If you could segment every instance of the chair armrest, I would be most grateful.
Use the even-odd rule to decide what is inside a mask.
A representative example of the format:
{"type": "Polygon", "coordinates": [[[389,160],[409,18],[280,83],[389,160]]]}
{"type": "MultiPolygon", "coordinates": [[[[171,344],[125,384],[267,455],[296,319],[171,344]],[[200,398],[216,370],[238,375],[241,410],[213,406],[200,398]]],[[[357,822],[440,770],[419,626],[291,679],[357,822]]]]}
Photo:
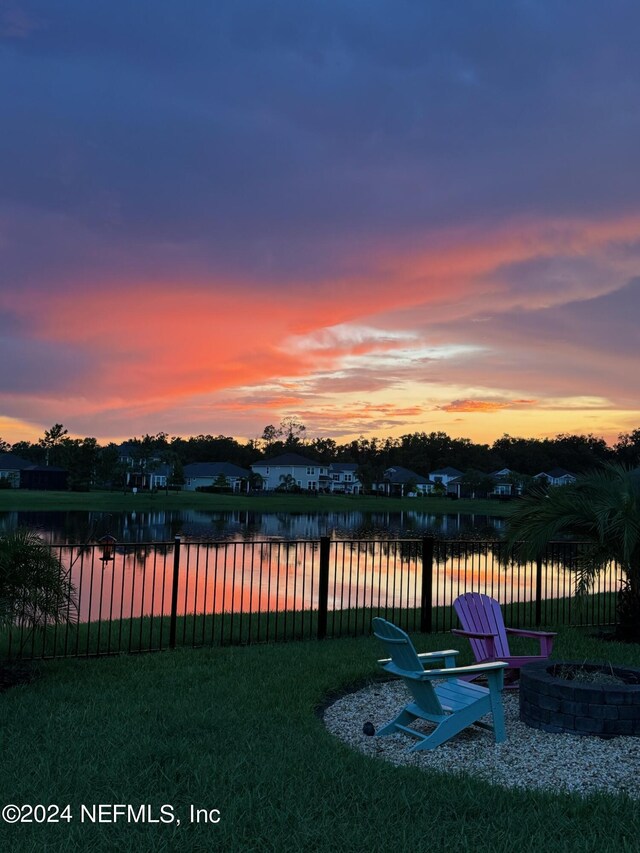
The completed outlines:
{"type": "Polygon", "coordinates": [[[457,678],[463,676],[476,676],[485,673],[490,674],[493,672],[505,669],[508,665],[505,661],[496,661],[495,662],[483,663],[465,666],[419,671],[413,671],[400,668],[392,662],[388,662],[384,666],[385,671],[393,675],[417,681],[425,680],[457,678]]]}
{"type": "MultiPolygon", "coordinates": [[[[459,650],[446,650],[433,652],[421,653],[417,655],[421,662],[435,661],[448,658],[452,658],[458,655],[459,650]]],[[[392,658],[387,658],[385,659],[380,659],[376,662],[380,665],[383,666],[392,662],[392,658]]]]}
{"type": "Polygon", "coordinates": [[[555,638],[558,634],[550,632],[532,631],[533,630],[506,628],[507,634],[526,638],[530,638],[538,640],[540,647],[540,655],[544,657],[549,657],[552,652],[555,638]]]}
{"type": "Polygon", "coordinates": [[[536,631],[525,629],[506,628],[507,633],[519,636],[533,638],[549,638],[557,636],[557,633],[553,632],[548,632],[536,631]]]}
{"type": "Polygon", "coordinates": [[[456,678],[461,676],[474,675],[479,675],[498,670],[502,670],[508,667],[508,663],[501,661],[494,661],[494,662],[455,667],[437,670],[429,670],[417,675],[418,679],[428,680],[434,678],[456,678]]]}
{"type": "Polygon", "coordinates": [[[469,638],[484,639],[488,639],[493,638],[499,635],[496,633],[490,633],[472,632],[464,630],[458,629],[451,629],[451,633],[469,638]]]}
{"type": "Polygon", "coordinates": [[[460,652],[457,650],[448,649],[450,650],[446,650],[433,652],[421,653],[417,655],[420,660],[428,660],[442,658],[452,656],[457,656],[460,652]]]}

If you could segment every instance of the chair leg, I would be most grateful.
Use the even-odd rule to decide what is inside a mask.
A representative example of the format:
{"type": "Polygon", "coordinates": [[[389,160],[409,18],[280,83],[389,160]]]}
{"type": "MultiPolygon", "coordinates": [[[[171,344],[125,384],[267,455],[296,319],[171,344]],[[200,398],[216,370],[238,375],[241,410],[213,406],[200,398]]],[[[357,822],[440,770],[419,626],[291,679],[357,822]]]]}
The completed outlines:
{"type": "Polygon", "coordinates": [[[425,736],[421,741],[409,748],[410,753],[425,750],[431,750],[444,743],[466,728],[473,723],[462,719],[459,712],[456,714],[452,714],[445,720],[439,723],[435,731],[425,736]]]}
{"type": "Polygon", "coordinates": [[[504,713],[499,685],[499,681],[492,672],[489,676],[489,699],[491,708],[493,723],[493,729],[496,743],[500,743],[506,740],[506,731],[504,717],[504,713]]]}
{"type": "Polygon", "coordinates": [[[393,734],[397,732],[397,726],[408,727],[417,717],[405,708],[396,718],[388,723],[376,732],[378,736],[383,736],[393,734]]]}

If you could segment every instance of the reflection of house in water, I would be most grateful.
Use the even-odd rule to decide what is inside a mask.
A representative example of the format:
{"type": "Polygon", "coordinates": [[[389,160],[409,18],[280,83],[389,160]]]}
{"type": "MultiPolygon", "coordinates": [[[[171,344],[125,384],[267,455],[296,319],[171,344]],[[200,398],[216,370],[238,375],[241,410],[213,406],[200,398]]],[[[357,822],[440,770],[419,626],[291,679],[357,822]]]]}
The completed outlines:
{"type": "Polygon", "coordinates": [[[130,543],[137,542],[168,541],[175,535],[173,529],[178,530],[180,525],[179,518],[174,518],[175,523],[171,525],[172,517],[177,514],[162,510],[152,510],[150,511],[134,511],[123,513],[117,519],[120,523],[116,537],[124,542],[130,543]]]}
{"type": "Polygon", "coordinates": [[[294,514],[284,513],[262,514],[261,521],[261,535],[268,537],[273,537],[291,539],[311,539],[316,538],[320,535],[325,535],[331,530],[330,521],[332,514],[298,513],[294,514]]]}
{"type": "Polygon", "coordinates": [[[242,533],[252,526],[252,513],[245,511],[206,512],[194,510],[190,510],[181,512],[181,526],[180,533],[186,540],[197,541],[206,541],[239,538],[243,538],[242,533]]]}
{"type": "Polygon", "coordinates": [[[4,512],[0,513],[0,533],[3,534],[10,532],[20,526],[19,519],[19,513],[16,511],[12,511],[8,512],[4,512]]]}
{"type": "Polygon", "coordinates": [[[40,532],[49,541],[79,543],[96,540],[108,533],[122,544],[171,542],[178,534],[186,541],[214,541],[226,540],[243,541],[269,539],[300,540],[316,540],[324,535],[347,540],[397,538],[416,538],[431,534],[454,538],[474,531],[490,537],[503,530],[506,523],[504,519],[478,514],[452,513],[441,515],[418,510],[391,512],[340,511],[324,513],[263,513],[245,510],[210,512],[199,510],[154,510],[118,512],[9,512],[0,514],[0,531],[12,530],[19,526],[27,526],[40,532]]]}

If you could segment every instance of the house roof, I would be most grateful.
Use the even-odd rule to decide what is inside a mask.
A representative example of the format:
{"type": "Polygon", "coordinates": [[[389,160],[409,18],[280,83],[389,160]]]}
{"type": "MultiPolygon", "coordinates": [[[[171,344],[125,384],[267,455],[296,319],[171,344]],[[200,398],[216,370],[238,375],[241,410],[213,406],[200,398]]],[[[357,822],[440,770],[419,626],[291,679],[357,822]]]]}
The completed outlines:
{"type": "Polygon", "coordinates": [[[534,477],[548,477],[556,479],[561,478],[567,476],[574,478],[576,475],[560,467],[556,467],[539,473],[534,477]]]}
{"type": "Polygon", "coordinates": [[[547,472],[550,476],[556,478],[560,478],[566,476],[575,477],[575,474],[563,468],[557,467],[547,472]]]}
{"type": "Polygon", "coordinates": [[[355,472],[359,467],[357,463],[348,463],[338,462],[336,463],[330,463],[329,467],[331,471],[336,472],[355,472]]]}
{"type": "Polygon", "coordinates": [[[286,453],[281,455],[274,457],[257,461],[250,467],[261,466],[285,467],[298,466],[315,466],[326,467],[326,465],[294,453],[286,453]]]}
{"type": "Polygon", "coordinates": [[[0,470],[21,470],[30,467],[33,463],[22,458],[12,453],[0,453],[0,470]]]}
{"type": "Polygon", "coordinates": [[[222,474],[226,477],[247,478],[250,476],[250,471],[228,462],[198,462],[188,464],[184,466],[184,476],[188,478],[201,477],[216,477],[222,474]]]}
{"type": "Polygon", "coordinates": [[[430,480],[408,469],[398,466],[393,466],[386,469],[384,473],[384,479],[392,483],[404,484],[410,482],[414,482],[417,484],[426,484],[430,482],[430,480]]]}
{"type": "Polygon", "coordinates": [[[170,476],[173,470],[173,466],[169,464],[163,464],[155,466],[152,470],[148,470],[147,473],[151,475],[162,476],[170,476]]]}
{"type": "Polygon", "coordinates": [[[442,475],[450,477],[455,477],[462,476],[464,473],[458,470],[450,466],[430,472],[430,477],[442,475]]]}

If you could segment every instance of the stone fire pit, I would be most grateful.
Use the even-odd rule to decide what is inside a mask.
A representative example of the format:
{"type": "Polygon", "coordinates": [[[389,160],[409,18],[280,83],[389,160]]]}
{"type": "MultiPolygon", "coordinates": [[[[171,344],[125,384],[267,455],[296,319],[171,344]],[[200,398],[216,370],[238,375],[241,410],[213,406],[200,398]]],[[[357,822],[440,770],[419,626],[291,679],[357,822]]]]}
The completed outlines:
{"type": "Polygon", "coordinates": [[[610,666],[605,664],[565,661],[547,661],[523,665],[520,676],[520,719],[529,726],[548,732],[597,736],[607,738],[619,735],[640,735],[640,669],[610,666]]]}

